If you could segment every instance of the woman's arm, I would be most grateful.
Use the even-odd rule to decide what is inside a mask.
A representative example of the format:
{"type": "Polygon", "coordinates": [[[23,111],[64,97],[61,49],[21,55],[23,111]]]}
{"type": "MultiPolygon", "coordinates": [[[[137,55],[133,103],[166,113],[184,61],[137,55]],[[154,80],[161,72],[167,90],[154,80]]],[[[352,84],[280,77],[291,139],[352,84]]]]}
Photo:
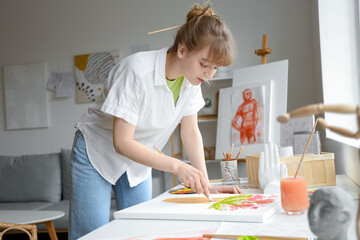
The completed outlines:
{"type": "Polygon", "coordinates": [[[208,181],[208,175],[205,163],[204,150],[203,142],[202,137],[200,131],[198,127],[197,118],[197,113],[192,115],[183,117],[181,121],[181,134],[182,142],[184,146],[186,152],[192,165],[193,166],[201,171],[208,181]]]}
{"type": "Polygon", "coordinates": [[[196,190],[200,193],[202,192],[209,193],[207,177],[205,178],[202,172],[195,168],[179,160],[156,152],[146,147],[134,139],[135,126],[120,118],[114,117],[114,122],[113,139],[115,151],[120,154],[134,161],[147,166],[172,173],[177,176],[179,180],[188,186],[196,190]]]}
{"type": "Polygon", "coordinates": [[[204,154],[204,150],[202,138],[200,131],[198,127],[197,118],[197,113],[192,115],[183,117],[181,121],[181,136],[184,147],[187,154],[192,165],[196,168],[200,170],[206,178],[209,190],[212,193],[233,193],[238,194],[243,192],[236,186],[217,186],[215,187],[210,184],[206,167],[204,154]]]}

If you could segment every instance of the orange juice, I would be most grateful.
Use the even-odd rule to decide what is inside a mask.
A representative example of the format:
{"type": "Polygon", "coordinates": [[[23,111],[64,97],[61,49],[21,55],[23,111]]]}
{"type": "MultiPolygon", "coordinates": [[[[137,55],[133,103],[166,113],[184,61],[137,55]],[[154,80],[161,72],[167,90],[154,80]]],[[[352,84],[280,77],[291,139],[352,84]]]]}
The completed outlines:
{"type": "Polygon", "coordinates": [[[294,177],[292,177],[282,178],[280,182],[281,188],[281,201],[282,207],[288,214],[292,214],[304,212],[309,206],[309,202],[308,197],[306,181],[304,177],[303,177],[298,176],[295,180],[294,177]]]}

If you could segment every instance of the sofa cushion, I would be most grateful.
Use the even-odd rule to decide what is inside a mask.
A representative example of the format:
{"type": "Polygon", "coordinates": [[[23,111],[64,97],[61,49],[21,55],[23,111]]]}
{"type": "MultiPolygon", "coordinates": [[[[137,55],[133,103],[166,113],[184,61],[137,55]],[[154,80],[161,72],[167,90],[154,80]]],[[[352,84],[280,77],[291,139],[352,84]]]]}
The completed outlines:
{"type": "Polygon", "coordinates": [[[38,201],[59,202],[61,198],[61,178],[60,153],[50,153],[52,154],[47,154],[15,156],[0,156],[0,202],[21,202],[38,201]]]}
{"type": "Polygon", "coordinates": [[[55,204],[56,203],[46,202],[12,202],[8,203],[0,203],[0,210],[39,210],[50,206],[55,204]]]}
{"type": "Polygon", "coordinates": [[[61,169],[62,189],[62,199],[68,199],[69,201],[71,194],[71,154],[72,150],[70,149],[61,149],[61,169]]]}

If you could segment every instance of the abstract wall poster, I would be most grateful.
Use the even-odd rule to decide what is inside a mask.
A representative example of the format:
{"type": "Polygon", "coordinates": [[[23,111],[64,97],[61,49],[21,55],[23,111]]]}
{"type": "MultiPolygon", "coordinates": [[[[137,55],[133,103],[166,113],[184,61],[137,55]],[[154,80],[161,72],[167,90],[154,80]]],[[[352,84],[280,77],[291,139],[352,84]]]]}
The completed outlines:
{"type": "Polygon", "coordinates": [[[263,144],[269,140],[271,119],[270,115],[272,106],[271,102],[272,96],[272,80],[269,80],[260,82],[241,85],[229,88],[220,89],[218,122],[216,140],[216,159],[222,159],[222,152],[229,152],[233,143],[234,145],[234,149],[233,153],[237,153],[242,146],[249,152],[257,153],[261,152],[263,148],[263,144]]]}
{"type": "Polygon", "coordinates": [[[48,127],[48,121],[46,97],[46,64],[42,62],[40,63],[34,63],[3,66],[4,78],[5,102],[6,128],[8,130],[35,128],[44,128],[48,127]]]}
{"type": "MultiPolygon", "coordinates": [[[[165,193],[151,200],[123,210],[121,210],[115,213],[115,218],[157,219],[188,220],[211,221],[224,221],[247,222],[264,222],[274,214],[281,208],[280,199],[279,195],[259,194],[242,194],[234,196],[233,194],[219,194],[215,197],[224,199],[215,203],[208,202],[204,203],[198,203],[194,200],[194,203],[172,202],[164,201],[169,198],[177,198],[175,197],[194,199],[194,196],[190,195],[170,195],[169,193],[165,193]]],[[[199,198],[205,198],[200,196],[199,198]]]]}
{"type": "MultiPolygon", "coordinates": [[[[272,79],[272,100],[269,126],[269,130],[266,129],[267,122],[265,117],[265,133],[268,131],[268,137],[265,135],[265,144],[269,139],[280,147],[280,128],[281,124],[276,120],[279,115],[284,115],[287,111],[287,100],[288,78],[288,60],[274,62],[233,70],[233,87],[240,86],[245,84],[261,82],[267,79],[272,79]]],[[[255,144],[252,145],[247,145],[240,154],[240,158],[245,158],[245,155],[250,154],[260,154],[260,148],[255,144]]],[[[223,150],[216,151],[216,158],[220,160],[223,150]]],[[[235,154],[239,151],[239,147],[234,147],[235,154]]]]}
{"type": "Polygon", "coordinates": [[[74,61],[75,65],[76,89],[77,103],[81,103],[96,102],[100,98],[103,88],[104,84],[108,77],[110,71],[115,65],[119,60],[119,51],[107,51],[81,55],[76,55],[74,61]]]}

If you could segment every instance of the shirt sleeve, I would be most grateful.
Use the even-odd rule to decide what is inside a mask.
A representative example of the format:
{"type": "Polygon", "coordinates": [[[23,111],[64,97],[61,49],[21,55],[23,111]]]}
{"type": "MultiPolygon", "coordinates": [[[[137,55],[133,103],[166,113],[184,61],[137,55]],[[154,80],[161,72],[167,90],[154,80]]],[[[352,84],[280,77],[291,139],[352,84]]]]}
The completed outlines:
{"type": "Polygon", "coordinates": [[[140,85],[135,73],[130,67],[124,64],[116,68],[109,75],[109,79],[110,85],[107,90],[108,92],[104,102],[100,109],[103,112],[122,119],[131,124],[136,126],[138,120],[139,110],[139,97],[140,85]]]}
{"type": "Polygon", "coordinates": [[[189,106],[184,115],[185,116],[189,116],[194,114],[198,112],[205,104],[205,102],[202,95],[201,87],[199,86],[194,86],[196,89],[194,94],[194,98],[191,101],[189,106]]]}

